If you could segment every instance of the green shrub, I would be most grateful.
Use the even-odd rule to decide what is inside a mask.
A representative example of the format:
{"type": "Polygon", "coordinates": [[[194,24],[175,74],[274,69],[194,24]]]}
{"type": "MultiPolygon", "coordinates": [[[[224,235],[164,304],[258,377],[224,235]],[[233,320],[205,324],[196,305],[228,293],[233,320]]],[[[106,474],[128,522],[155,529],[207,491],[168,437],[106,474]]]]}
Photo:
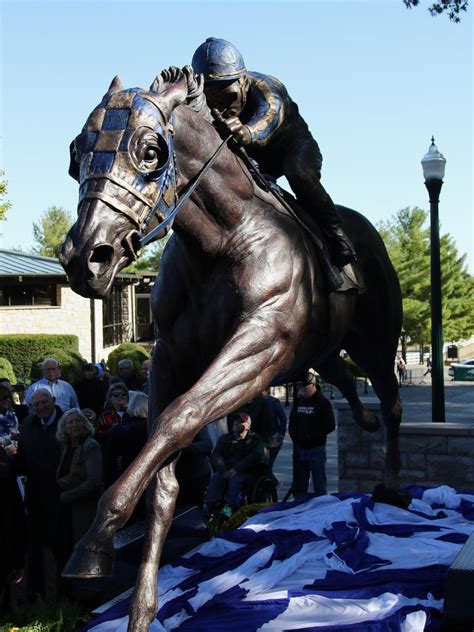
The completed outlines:
{"type": "Polygon", "coordinates": [[[117,375],[118,371],[118,362],[123,359],[132,359],[134,366],[134,370],[138,372],[141,367],[141,363],[145,360],[150,358],[150,355],[145,348],[138,344],[130,342],[126,342],[121,344],[109,354],[107,361],[107,365],[112,375],[117,375]]]}
{"type": "Polygon", "coordinates": [[[16,380],[14,372],[10,361],[6,358],[0,356],[0,378],[7,378],[11,384],[15,384],[16,380]]]}
{"type": "Polygon", "coordinates": [[[255,504],[245,505],[239,508],[232,516],[229,520],[225,522],[223,527],[223,531],[227,531],[234,530],[238,528],[248,519],[257,513],[261,509],[265,507],[269,506],[269,503],[253,503],[255,504]]]}
{"type": "Polygon", "coordinates": [[[57,334],[6,334],[0,336],[0,357],[4,357],[9,360],[17,379],[23,382],[27,382],[29,380],[33,364],[37,362],[38,358],[51,356],[55,357],[56,350],[72,351],[79,352],[79,341],[76,335],[57,334]]]}
{"type": "Polygon", "coordinates": [[[64,380],[73,384],[82,378],[82,365],[86,362],[79,352],[71,350],[60,350],[56,349],[49,353],[43,354],[37,358],[33,364],[32,364],[30,376],[31,381],[36,381],[42,377],[42,373],[41,364],[43,360],[49,357],[53,357],[57,359],[60,365],[61,377],[64,380]]]}
{"type": "Polygon", "coordinates": [[[48,604],[44,602],[40,601],[33,604],[25,604],[20,609],[5,614],[0,622],[0,632],[9,632],[11,628],[20,630],[20,632],[73,632],[78,630],[91,619],[90,618],[83,607],[73,602],[66,600],[60,602],[48,604]]]}

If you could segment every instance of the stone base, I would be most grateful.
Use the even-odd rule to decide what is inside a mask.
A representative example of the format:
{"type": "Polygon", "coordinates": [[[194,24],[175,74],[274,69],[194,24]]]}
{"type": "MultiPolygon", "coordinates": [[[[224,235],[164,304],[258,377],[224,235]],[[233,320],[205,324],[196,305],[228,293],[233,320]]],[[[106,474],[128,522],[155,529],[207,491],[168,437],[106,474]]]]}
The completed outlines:
{"type": "MultiPolygon", "coordinates": [[[[400,424],[400,448],[401,460],[400,485],[419,484],[429,486],[448,485],[458,489],[474,489],[474,424],[417,422],[400,424]]],[[[386,445],[386,434],[384,425],[375,433],[367,433],[358,426],[353,419],[351,410],[346,401],[339,401],[334,404],[337,414],[337,429],[339,476],[339,491],[371,491],[376,484],[383,482],[383,473],[386,445]]],[[[379,401],[374,398],[366,398],[361,400],[367,408],[382,418],[379,401]]]]}

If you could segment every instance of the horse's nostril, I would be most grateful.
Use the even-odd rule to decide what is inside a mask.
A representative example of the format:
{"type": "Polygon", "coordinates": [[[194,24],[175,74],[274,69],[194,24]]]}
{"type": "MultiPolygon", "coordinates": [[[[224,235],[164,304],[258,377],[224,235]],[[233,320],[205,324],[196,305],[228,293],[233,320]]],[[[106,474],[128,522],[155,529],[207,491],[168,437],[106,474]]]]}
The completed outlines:
{"type": "Polygon", "coordinates": [[[89,263],[106,264],[110,264],[112,261],[114,253],[114,250],[112,246],[107,244],[102,244],[94,248],[89,258],[89,263]]]}

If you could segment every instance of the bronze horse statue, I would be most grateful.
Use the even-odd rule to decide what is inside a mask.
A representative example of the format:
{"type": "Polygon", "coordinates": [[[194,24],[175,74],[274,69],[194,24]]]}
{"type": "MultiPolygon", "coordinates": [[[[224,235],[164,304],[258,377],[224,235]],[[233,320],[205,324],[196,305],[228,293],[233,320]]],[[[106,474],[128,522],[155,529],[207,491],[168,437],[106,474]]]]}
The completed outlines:
{"type": "Polygon", "coordinates": [[[365,291],[330,292],[313,240],[272,194],[258,186],[243,161],[223,142],[213,126],[200,79],[189,67],[164,70],[148,90],[123,89],[117,77],[71,146],[70,174],[80,182],[79,214],[64,243],[60,257],[73,290],[86,297],[102,298],[110,289],[116,274],[138,256],[139,248],[149,234],[163,236],[173,220],[173,233],[165,249],[151,302],[159,336],[153,357],[152,420],[148,441],[139,456],[119,480],[103,494],[93,526],[77,546],[64,572],[65,576],[92,577],[110,574],[113,560],[113,534],[126,523],[143,492],[152,484],[152,502],[145,549],[130,609],[129,631],[146,630],[157,611],[156,578],[160,554],[173,514],[178,487],[173,471],[178,452],[188,445],[201,427],[246,403],[272,382],[284,382],[313,366],[325,380],[337,386],[350,403],[355,421],[369,432],[377,430],[380,421],[361,404],[354,379],[339,355],[343,347],[368,375],[379,398],[387,433],[385,481],[396,486],[400,466],[398,438],[401,410],[394,364],[402,317],[400,286],[381,238],[371,224],[358,212],[340,207],[344,225],[355,246],[365,291]],[[180,194],[186,200],[179,214],[174,210],[180,194]]]}

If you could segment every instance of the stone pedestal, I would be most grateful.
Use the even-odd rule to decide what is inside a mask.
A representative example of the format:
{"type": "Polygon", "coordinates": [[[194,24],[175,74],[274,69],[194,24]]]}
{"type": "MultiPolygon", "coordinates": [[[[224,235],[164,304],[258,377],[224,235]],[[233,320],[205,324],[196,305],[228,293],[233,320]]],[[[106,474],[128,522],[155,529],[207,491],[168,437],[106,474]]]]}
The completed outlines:
{"type": "MultiPolygon", "coordinates": [[[[447,485],[460,489],[474,489],[474,424],[419,422],[415,423],[405,422],[400,426],[400,442],[401,464],[400,485],[417,484],[432,486],[447,485]]],[[[337,412],[337,429],[339,476],[339,491],[371,491],[376,484],[383,482],[383,471],[385,455],[385,428],[382,421],[380,430],[375,433],[366,433],[353,421],[351,409],[346,401],[338,401],[333,404],[337,412]]],[[[382,420],[379,401],[374,398],[366,398],[361,401],[382,420]]]]}

